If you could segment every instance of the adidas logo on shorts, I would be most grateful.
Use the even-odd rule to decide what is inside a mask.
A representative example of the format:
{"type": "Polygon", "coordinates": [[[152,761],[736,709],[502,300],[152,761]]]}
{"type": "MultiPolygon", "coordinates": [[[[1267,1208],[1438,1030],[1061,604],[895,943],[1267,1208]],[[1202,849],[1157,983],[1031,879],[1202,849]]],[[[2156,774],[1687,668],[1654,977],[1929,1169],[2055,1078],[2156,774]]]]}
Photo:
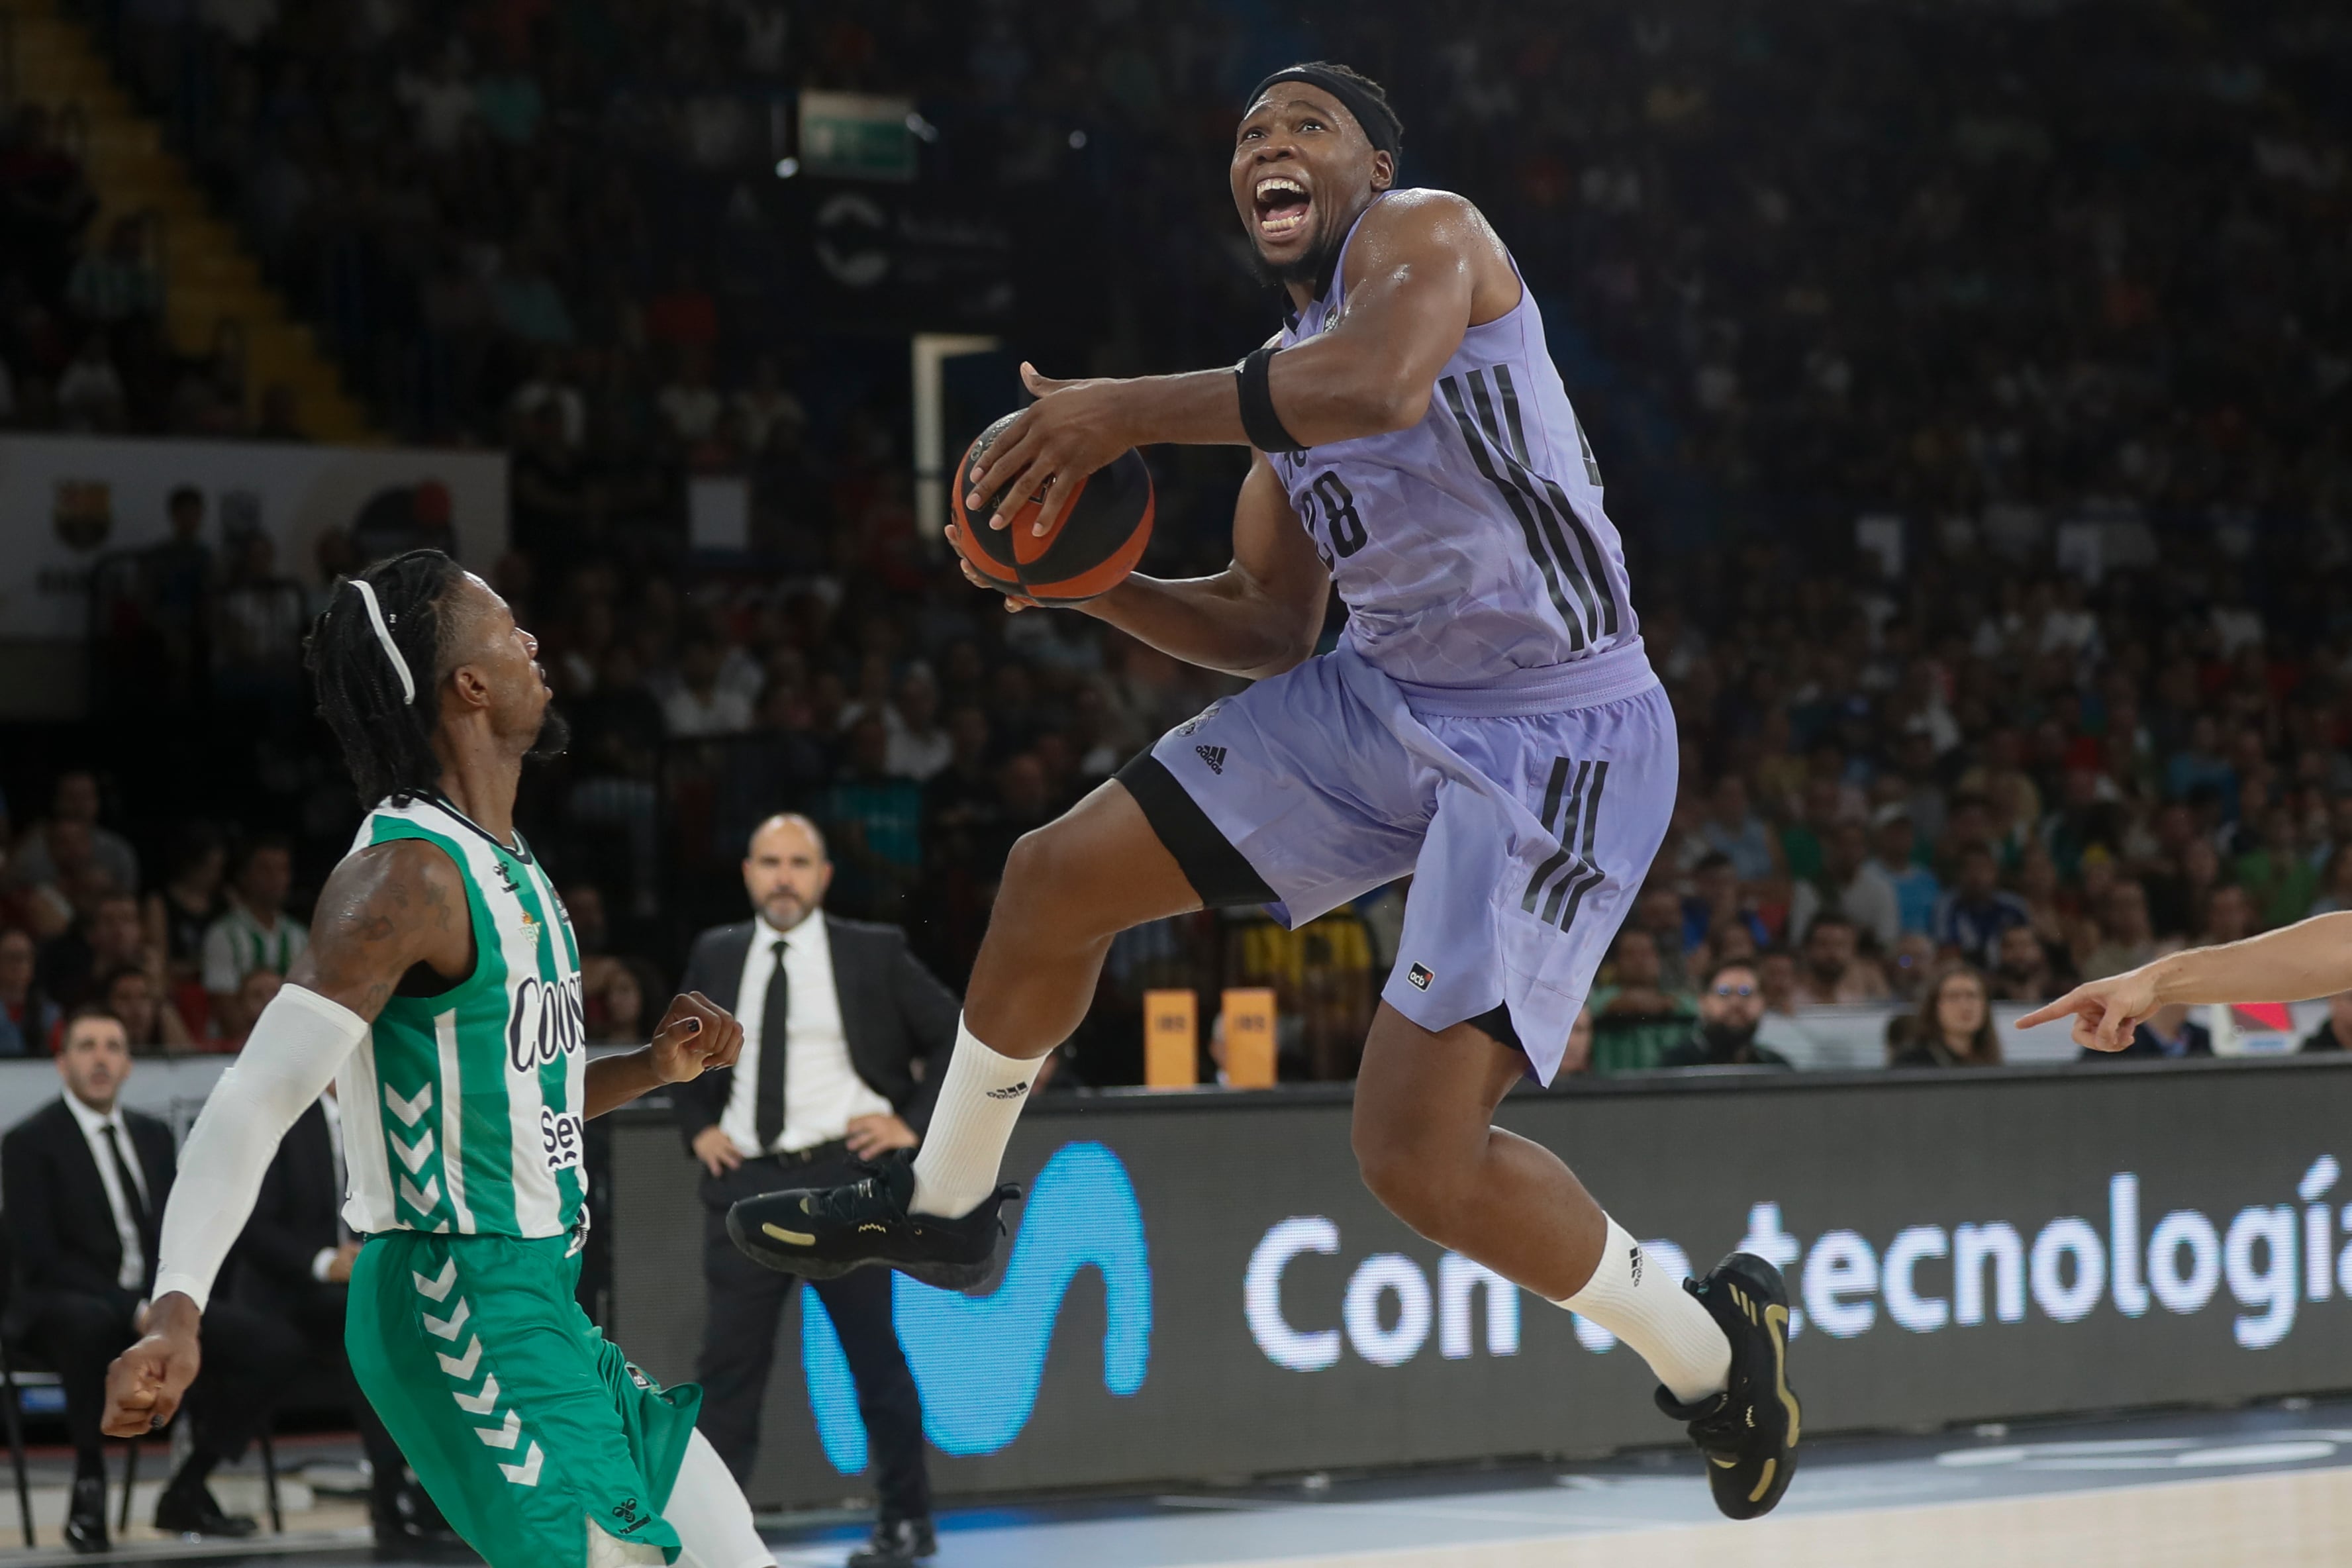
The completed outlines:
{"type": "Polygon", "coordinates": [[[1210,768],[1213,773],[1221,775],[1228,749],[1223,746],[1202,744],[1195,747],[1196,753],[1210,768]]]}

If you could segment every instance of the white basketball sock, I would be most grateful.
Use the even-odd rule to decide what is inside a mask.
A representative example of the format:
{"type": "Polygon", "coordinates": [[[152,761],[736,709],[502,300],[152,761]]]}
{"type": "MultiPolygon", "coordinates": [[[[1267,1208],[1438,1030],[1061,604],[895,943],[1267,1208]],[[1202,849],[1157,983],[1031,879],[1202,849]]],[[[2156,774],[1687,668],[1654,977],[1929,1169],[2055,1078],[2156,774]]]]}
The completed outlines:
{"type": "Polygon", "coordinates": [[[1036,1073],[1038,1061],[1001,1056],[974,1037],[960,1016],[956,1044],[914,1164],[916,1182],[910,1205],[912,1211],[952,1219],[969,1214],[995,1189],[1005,1148],[1036,1073]]]}
{"type": "MultiPolygon", "coordinates": [[[[760,1537],[743,1491],[707,1438],[698,1430],[691,1435],[662,1516],[680,1538],[682,1551],[676,1568],[774,1568],[775,1557],[760,1537]]],[[[592,1554],[599,1531],[592,1525],[592,1554]]],[[[658,1564],[663,1559],[656,1549],[651,1562],[658,1564]]],[[[593,1554],[590,1568],[599,1568],[593,1554]]]]}
{"type": "Polygon", "coordinates": [[[1601,1258],[1591,1279],[1576,1294],[1555,1302],[1608,1329],[1639,1353],[1677,1401],[1689,1405],[1724,1390],[1727,1384],[1731,1346],[1726,1333],[1699,1301],[1682,1288],[1682,1281],[1647,1259],[1639,1243],[1611,1218],[1601,1258]]]}

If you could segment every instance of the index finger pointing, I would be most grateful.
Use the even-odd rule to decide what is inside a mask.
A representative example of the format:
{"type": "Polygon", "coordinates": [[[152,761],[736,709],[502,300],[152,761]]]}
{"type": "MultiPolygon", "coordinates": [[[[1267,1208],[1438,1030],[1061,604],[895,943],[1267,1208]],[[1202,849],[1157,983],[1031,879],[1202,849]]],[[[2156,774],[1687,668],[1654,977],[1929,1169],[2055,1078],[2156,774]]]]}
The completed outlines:
{"type": "Polygon", "coordinates": [[[2079,986],[2018,1019],[2014,1026],[2021,1030],[2053,1021],[2083,1009],[2092,999],[2086,988],[2079,986]]]}

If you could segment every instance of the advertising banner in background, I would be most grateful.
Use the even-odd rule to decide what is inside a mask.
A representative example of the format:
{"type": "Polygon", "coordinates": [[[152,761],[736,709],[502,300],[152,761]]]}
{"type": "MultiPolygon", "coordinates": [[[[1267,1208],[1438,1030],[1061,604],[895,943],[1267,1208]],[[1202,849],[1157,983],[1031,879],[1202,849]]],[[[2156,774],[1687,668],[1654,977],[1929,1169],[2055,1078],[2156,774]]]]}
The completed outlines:
{"type": "Polygon", "coordinates": [[[277,574],[317,587],[315,552],[319,535],[338,528],[362,536],[363,559],[421,542],[443,543],[472,568],[486,570],[506,548],[508,460],[503,453],[45,436],[0,436],[0,639],[78,639],[88,635],[90,573],[100,557],[159,543],[169,537],[165,499],[179,486],[193,486],[206,498],[204,541],[217,552],[237,537],[259,531],[273,541],[277,574]]]}
{"type": "MultiPolygon", "coordinates": [[[[2352,1388],[2352,1064],[2304,1059],[2149,1069],[2116,1064],[1975,1074],[1666,1083],[1515,1097],[1499,1120],[1562,1153],[1663,1268],[1699,1271],[1736,1247],[1764,1253],[1787,1269],[1799,1326],[1790,1368],[1815,1434],[2352,1388]]],[[[1273,1093],[1036,1102],[1023,1120],[1005,1173],[1028,1185],[1001,1283],[971,1299],[897,1281],[898,1323],[924,1399],[939,1486],[966,1494],[1524,1456],[1571,1456],[1681,1441],[1653,1406],[1648,1370],[1601,1331],[1412,1236],[1363,1190],[1349,1151],[1346,1101],[1273,1093]]],[[[656,1377],[688,1380],[703,1331],[702,1213],[693,1168],[664,1117],[622,1117],[613,1152],[614,1338],[656,1377]]],[[[803,1291],[779,1342],[752,1495],[760,1505],[829,1501],[862,1491],[866,1447],[836,1336],[803,1291]]]]}

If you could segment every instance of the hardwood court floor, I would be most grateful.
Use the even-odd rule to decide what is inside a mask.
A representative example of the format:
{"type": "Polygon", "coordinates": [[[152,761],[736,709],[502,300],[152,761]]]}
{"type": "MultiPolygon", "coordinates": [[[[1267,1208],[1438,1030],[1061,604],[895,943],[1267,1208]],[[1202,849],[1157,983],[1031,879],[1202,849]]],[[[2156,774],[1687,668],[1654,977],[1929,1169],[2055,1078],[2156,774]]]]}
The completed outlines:
{"type": "MultiPolygon", "coordinates": [[[[2304,1568],[2352,1563],[2352,1401],[1909,1437],[1832,1440],[1816,1445],[1780,1511],[1759,1524],[1731,1525],[1713,1513],[1693,1455],[1663,1452],[1587,1465],[1307,1481],[1037,1506],[953,1508],[943,1515],[938,1568],[2304,1568]]],[[[274,1564],[280,1568],[425,1568],[373,1555],[355,1531],[320,1531],[226,1550],[143,1542],[114,1561],[274,1564]]],[[[845,1515],[768,1518],[763,1530],[785,1568],[836,1568],[863,1531],[845,1515]]],[[[0,1568],[92,1562],[53,1547],[37,1554],[0,1549],[0,1568]]]]}

